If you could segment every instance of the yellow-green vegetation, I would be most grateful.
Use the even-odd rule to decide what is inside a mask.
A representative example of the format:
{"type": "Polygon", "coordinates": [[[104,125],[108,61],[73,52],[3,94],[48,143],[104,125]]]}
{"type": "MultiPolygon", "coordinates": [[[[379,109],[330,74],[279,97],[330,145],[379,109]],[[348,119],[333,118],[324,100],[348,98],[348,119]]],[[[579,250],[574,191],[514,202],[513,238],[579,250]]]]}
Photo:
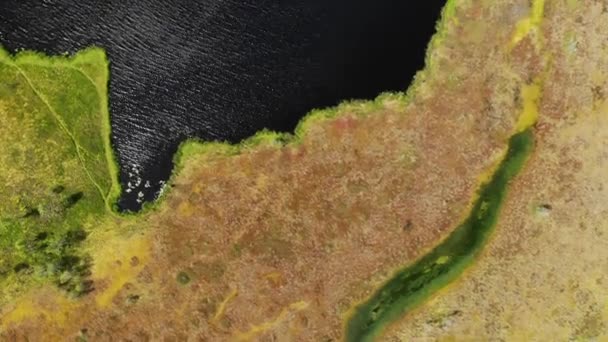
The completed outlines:
{"type": "Polygon", "coordinates": [[[70,58],[60,57],[48,57],[26,51],[13,57],[0,48],[0,140],[3,147],[0,156],[0,250],[0,301],[44,279],[50,279],[73,295],[80,295],[90,290],[90,283],[86,280],[90,265],[89,257],[78,251],[78,246],[97,225],[101,217],[112,212],[111,204],[119,193],[116,168],[111,151],[109,139],[110,130],[107,103],[108,62],[102,49],[89,49],[70,58]]]}
{"type": "Polygon", "coordinates": [[[530,15],[522,19],[518,22],[509,47],[511,48],[518,44],[522,40],[531,33],[538,34],[543,17],[544,16],[545,2],[544,0],[532,0],[531,3],[530,15]]]}

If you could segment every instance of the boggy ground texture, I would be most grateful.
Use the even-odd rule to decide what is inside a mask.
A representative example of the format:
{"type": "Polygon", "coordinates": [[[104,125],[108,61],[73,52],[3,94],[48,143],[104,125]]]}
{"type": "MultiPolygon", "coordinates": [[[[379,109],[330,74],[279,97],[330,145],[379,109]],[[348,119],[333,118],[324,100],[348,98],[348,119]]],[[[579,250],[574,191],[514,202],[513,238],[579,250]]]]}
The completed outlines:
{"type": "MultiPolygon", "coordinates": [[[[7,161],[1,166],[20,176],[38,177],[38,169],[53,171],[37,183],[4,179],[3,196],[17,196],[16,205],[2,204],[2,225],[24,224],[34,236],[15,235],[14,240],[35,241],[42,226],[56,237],[78,228],[87,233],[65,252],[85,260],[79,274],[66,276],[42,262],[27,260],[29,267],[23,270],[12,243],[6,242],[5,267],[0,304],[0,338],[11,340],[183,340],[336,341],[345,337],[345,325],[359,304],[367,299],[398,270],[423,256],[453,231],[469,214],[481,183],[487,181],[505,154],[510,136],[539,119],[532,131],[537,144],[521,176],[512,182],[487,252],[458,281],[390,327],[380,339],[390,340],[535,338],[541,341],[555,337],[585,338],[606,336],[606,263],[605,176],[601,171],[606,152],[606,78],[604,9],[599,1],[449,1],[440,31],[429,47],[427,65],[407,94],[385,94],[373,102],[356,102],[311,114],[292,136],[265,133],[238,147],[189,143],[183,148],[171,186],[158,205],[135,217],[116,216],[107,203],[113,198],[113,171],[105,165],[88,165],[86,155],[103,156],[77,149],[105,130],[81,136],[60,134],[58,126],[47,133],[35,121],[53,121],[52,111],[66,120],[76,117],[60,99],[78,81],[40,75],[29,81],[14,68],[0,73],[1,78],[13,77],[13,86],[0,89],[4,130],[16,135],[1,142],[5,146],[26,146],[31,163],[51,157],[48,133],[65,151],[40,165],[7,161]],[[57,185],[83,196],[75,205],[53,211],[44,210],[49,203],[65,203],[57,185]],[[80,220],[69,221],[70,211],[82,210],[80,220]],[[65,278],[78,280],[74,286],[62,286],[65,278]],[[31,136],[19,136],[26,126],[33,130],[31,136]],[[23,117],[32,117],[32,125],[24,125],[23,117]]],[[[93,99],[100,87],[83,88],[71,97],[87,108],[101,108],[93,99]]],[[[88,75],[100,75],[106,64],[98,62],[88,66],[88,75]]],[[[88,122],[104,122],[103,106],[88,122]]],[[[47,252],[54,240],[36,253],[64,256],[61,252],[47,252]]],[[[20,58],[3,57],[4,65],[19,64],[20,58]]],[[[94,146],[105,146],[103,135],[94,146]]],[[[2,158],[15,155],[2,150],[2,158]]]]}
{"type": "Polygon", "coordinates": [[[606,40],[608,32],[608,10],[606,3],[593,1],[546,1],[545,14],[539,34],[544,40],[543,52],[552,55],[552,68],[547,72],[539,108],[540,113],[536,131],[537,139],[536,151],[521,174],[511,185],[511,195],[505,204],[492,242],[487,246],[487,250],[467,275],[387,331],[383,339],[390,341],[419,341],[431,336],[440,341],[498,340],[515,341],[608,341],[608,228],[607,217],[608,179],[606,171],[608,160],[608,58],[606,40]]]}

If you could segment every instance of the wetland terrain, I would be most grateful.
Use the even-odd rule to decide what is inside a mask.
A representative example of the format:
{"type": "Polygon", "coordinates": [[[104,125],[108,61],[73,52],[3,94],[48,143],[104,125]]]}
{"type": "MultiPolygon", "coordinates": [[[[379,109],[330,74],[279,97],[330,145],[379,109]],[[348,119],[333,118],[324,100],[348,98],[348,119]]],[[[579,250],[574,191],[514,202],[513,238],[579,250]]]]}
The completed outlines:
{"type": "Polygon", "coordinates": [[[108,57],[102,48],[90,48],[72,56],[50,56],[32,52],[0,53],[0,129],[1,149],[0,260],[0,338],[10,340],[74,339],[81,340],[331,341],[492,340],[600,340],[608,336],[608,258],[606,165],[608,146],[608,43],[608,14],[599,1],[449,0],[427,51],[426,64],[407,91],[380,94],[375,100],[350,101],[305,115],[291,134],[264,130],[238,144],[190,140],[182,144],[173,160],[176,167],[160,200],[137,214],[120,213],[114,205],[122,189],[111,134],[108,100],[108,57]]]}

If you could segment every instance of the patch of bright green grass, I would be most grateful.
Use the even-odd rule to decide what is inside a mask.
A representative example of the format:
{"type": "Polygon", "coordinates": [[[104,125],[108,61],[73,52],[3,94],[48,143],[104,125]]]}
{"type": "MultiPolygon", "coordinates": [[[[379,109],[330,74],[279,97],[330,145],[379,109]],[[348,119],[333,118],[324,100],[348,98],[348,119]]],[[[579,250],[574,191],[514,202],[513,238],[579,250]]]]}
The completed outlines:
{"type": "Polygon", "coordinates": [[[42,56],[27,52],[13,57],[0,50],[0,143],[3,147],[0,153],[0,255],[0,300],[15,295],[32,284],[50,279],[73,295],[83,294],[91,288],[87,278],[91,261],[78,248],[102,217],[111,212],[110,203],[117,194],[116,170],[112,156],[108,155],[109,137],[109,121],[105,89],[107,85],[108,65],[104,52],[98,49],[89,49],[71,58],[42,56]]]}
{"type": "Polygon", "coordinates": [[[533,134],[529,129],[511,136],[507,154],[488,183],[481,186],[479,197],[467,219],[442,243],[415,263],[399,272],[376,292],[371,298],[356,308],[355,312],[348,322],[346,334],[347,341],[373,341],[382,328],[420,303],[442,287],[460,275],[466,267],[470,265],[480,251],[495,226],[501,205],[505,197],[508,184],[521,168],[533,145],[533,134]]]}

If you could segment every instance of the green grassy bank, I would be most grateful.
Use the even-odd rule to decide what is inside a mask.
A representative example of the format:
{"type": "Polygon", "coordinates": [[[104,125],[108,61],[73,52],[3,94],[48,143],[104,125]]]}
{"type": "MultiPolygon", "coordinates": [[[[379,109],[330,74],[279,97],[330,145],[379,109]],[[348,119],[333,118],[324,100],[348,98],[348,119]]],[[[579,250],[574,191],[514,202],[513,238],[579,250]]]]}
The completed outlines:
{"type": "Polygon", "coordinates": [[[0,48],[0,143],[3,147],[0,151],[0,284],[0,304],[27,289],[30,285],[50,279],[73,295],[80,295],[90,290],[90,284],[87,280],[91,261],[79,248],[89,234],[99,226],[102,219],[114,213],[112,204],[120,193],[117,167],[110,145],[110,127],[107,88],[109,76],[108,61],[103,49],[91,48],[70,57],[62,56],[51,57],[31,52],[21,52],[13,56],[0,48]]]}

